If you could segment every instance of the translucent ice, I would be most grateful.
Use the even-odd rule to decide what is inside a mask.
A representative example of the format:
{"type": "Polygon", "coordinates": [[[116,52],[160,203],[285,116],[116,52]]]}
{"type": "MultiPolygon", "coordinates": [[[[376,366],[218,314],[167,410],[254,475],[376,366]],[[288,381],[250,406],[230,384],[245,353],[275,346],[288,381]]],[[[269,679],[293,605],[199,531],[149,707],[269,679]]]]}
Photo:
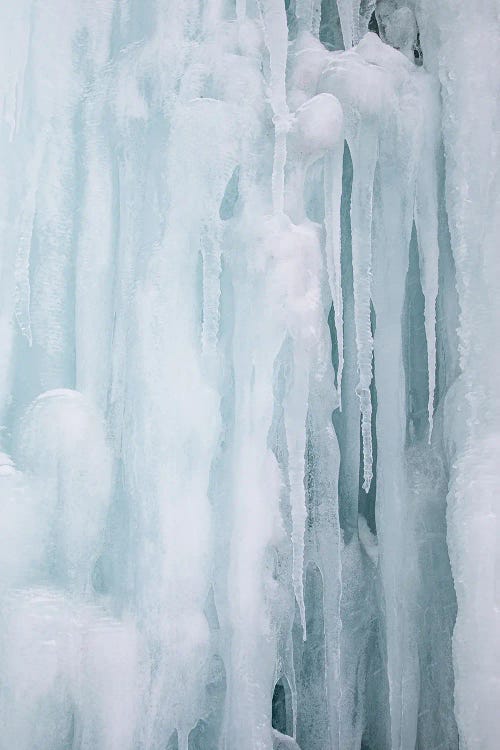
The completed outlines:
{"type": "Polygon", "coordinates": [[[0,750],[497,750],[500,733],[500,622],[498,322],[500,316],[499,215],[499,16],[495,1],[419,0],[20,0],[0,7],[0,721],[0,750]]]}

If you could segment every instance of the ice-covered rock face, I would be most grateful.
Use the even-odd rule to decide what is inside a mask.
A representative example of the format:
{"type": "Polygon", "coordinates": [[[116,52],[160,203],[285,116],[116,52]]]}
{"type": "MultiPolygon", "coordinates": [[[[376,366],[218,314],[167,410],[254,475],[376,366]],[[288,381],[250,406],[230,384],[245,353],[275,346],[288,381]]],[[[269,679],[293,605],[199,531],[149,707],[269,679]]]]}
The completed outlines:
{"type": "Polygon", "coordinates": [[[23,0],[0,7],[0,234],[0,738],[0,750],[453,750],[497,750],[500,733],[498,434],[499,215],[499,19],[494,3],[441,0],[184,0],[72,0],[23,0]]]}

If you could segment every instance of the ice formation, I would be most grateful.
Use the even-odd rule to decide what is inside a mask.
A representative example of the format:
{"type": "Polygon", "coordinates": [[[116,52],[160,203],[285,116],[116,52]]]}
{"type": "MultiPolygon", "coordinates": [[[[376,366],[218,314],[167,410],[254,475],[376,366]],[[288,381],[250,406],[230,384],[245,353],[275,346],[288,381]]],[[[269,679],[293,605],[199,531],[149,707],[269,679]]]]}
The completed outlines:
{"type": "Polygon", "coordinates": [[[0,330],[0,750],[459,750],[498,750],[500,734],[500,420],[498,326],[500,319],[500,13],[497,0],[18,0],[1,6],[0,330]]]}

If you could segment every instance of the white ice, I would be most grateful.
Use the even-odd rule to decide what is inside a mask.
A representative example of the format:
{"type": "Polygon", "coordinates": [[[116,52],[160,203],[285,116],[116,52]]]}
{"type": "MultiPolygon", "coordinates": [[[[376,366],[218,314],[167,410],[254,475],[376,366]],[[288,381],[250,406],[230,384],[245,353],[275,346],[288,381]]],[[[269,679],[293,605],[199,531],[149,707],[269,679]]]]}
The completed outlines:
{"type": "Polygon", "coordinates": [[[499,353],[500,23],[496,0],[362,0],[188,0],[179,4],[165,0],[20,0],[0,7],[0,750],[67,750],[497,750],[500,725],[499,353]]]}

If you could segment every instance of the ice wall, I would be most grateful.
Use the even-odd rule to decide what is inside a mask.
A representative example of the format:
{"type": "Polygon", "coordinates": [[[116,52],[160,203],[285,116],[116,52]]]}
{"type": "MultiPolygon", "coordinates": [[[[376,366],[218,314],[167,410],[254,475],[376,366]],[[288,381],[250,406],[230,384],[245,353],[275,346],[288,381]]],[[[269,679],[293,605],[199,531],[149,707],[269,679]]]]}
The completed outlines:
{"type": "Polygon", "coordinates": [[[498,336],[500,271],[495,242],[499,227],[499,12],[494,0],[453,3],[449,0],[203,0],[20,0],[0,7],[0,234],[0,521],[0,750],[432,750],[496,750],[500,733],[500,609],[498,336]]]}

